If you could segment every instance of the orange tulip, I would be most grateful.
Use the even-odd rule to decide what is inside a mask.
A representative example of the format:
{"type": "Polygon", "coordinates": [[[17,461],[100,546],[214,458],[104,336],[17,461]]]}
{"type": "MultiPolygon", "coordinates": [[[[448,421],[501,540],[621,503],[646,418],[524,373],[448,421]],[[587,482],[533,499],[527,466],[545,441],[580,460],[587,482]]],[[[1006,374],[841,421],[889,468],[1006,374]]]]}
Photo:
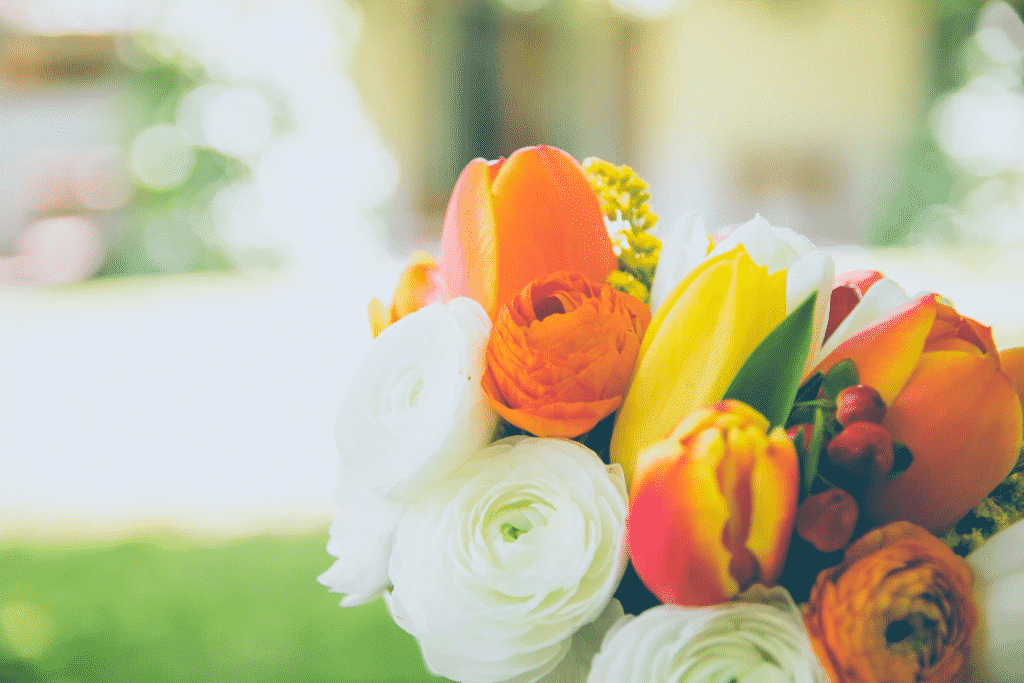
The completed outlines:
{"type": "Polygon", "coordinates": [[[1017,347],[1001,351],[999,355],[1001,367],[1003,371],[1010,379],[1014,387],[1019,400],[1024,404],[1024,347],[1017,347]]]}
{"type": "Polygon", "coordinates": [[[511,304],[503,307],[491,331],[486,353],[487,364],[482,385],[496,411],[510,423],[538,436],[551,437],[575,437],[591,429],[621,405],[639,350],[642,337],[650,321],[650,312],[645,304],[604,284],[593,283],[578,273],[556,273],[538,279],[529,284],[511,304]]]}
{"type": "Polygon", "coordinates": [[[1022,408],[1009,378],[1000,369],[1000,361],[989,328],[962,316],[932,293],[915,298],[894,311],[887,319],[876,323],[844,342],[818,365],[818,370],[827,370],[841,359],[852,358],[858,369],[861,383],[875,388],[889,407],[882,425],[893,439],[906,445],[914,456],[910,468],[893,480],[875,476],[864,495],[864,511],[876,524],[905,519],[938,534],[953,526],[993,490],[1009,474],[1017,459],[1022,443],[1022,408]]]}
{"type": "Polygon", "coordinates": [[[665,440],[651,445],[640,457],[633,484],[626,534],[633,566],[646,586],[664,603],[698,606],[707,606],[729,600],[754,583],[772,585],[782,572],[796,513],[799,477],[796,451],[781,426],[768,432],[769,422],[755,410],[738,401],[728,400],[696,410],[684,418],[665,440]]]}
{"type": "Polygon", "coordinates": [[[444,221],[440,277],[447,299],[466,296],[479,301],[493,320],[502,306],[508,303],[536,278],[558,271],[578,271],[594,282],[604,282],[617,263],[596,195],[579,164],[565,152],[551,147],[539,146],[520,149],[508,158],[490,162],[480,159],[470,162],[457,180],[444,221]]]}
{"type": "Polygon", "coordinates": [[[438,268],[436,261],[426,252],[419,251],[413,254],[408,265],[400,275],[391,306],[386,308],[378,298],[373,298],[369,304],[368,311],[372,335],[375,339],[385,328],[436,299],[440,296],[440,289],[435,279],[438,268]]]}
{"type": "Polygon", "coordinates": [[[963,681],[968,665],[971,637],[978,621],[978,612],[972,596],[973,573],[969,565],[939,540],[921,528],[907,522],[897,522],[870,532],[847,548],[842,564],[820,572],[805,611],[805,622],[813,646],[832,683],[953,683],[963,681]]]}

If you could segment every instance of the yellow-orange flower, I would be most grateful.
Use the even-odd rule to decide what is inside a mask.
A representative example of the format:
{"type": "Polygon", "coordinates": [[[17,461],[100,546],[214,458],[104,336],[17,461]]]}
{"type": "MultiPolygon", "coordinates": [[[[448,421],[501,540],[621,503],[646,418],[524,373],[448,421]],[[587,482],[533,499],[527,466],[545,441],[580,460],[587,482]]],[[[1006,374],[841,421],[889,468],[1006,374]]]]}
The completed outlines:
{"type": "Polygon", "coordinates": [[[568,154],[554,147],[538,146],[520,149],[507,158],[489,162],[479,158],[471,161],[459,177],[446,212],[442,240],[442,256],[439,276],[447,299],[465,296],[478,300],[493,320],[502,306],[510,302],[534,279],[559,271],[578,271],[596,282],[603,282],[617,264],[596,193],[579,164],[568,154]]]}
{"type": "Polygon", "coordinates": [[[578,273],[559,272],[534,280],[510,304],[502,308],[491,331],[486,353],[487,366],[482,383],[496,411],[510,423],[538,436],[574,437],[586,432],[619,407],[635,363],[643,334],[650,320],[649,309],[636,298],[616,291],[606,284],[596,284],[578,273]]]}
{"type": "Polygon", "coordinates": [[[970,640],[979,616],[972,595],[973,573],[971,567],[928,531],[908,522],[897,522],[870,532],[848,548],[841,564],[821,572],[813,588],[804,618],[813,646],[833,683],[955,683],[964,679],[969,659],[970,640]]]}
{"type": "Polygon", "coordinates": [[[910,300],[887,317],[840,344],[816,369],[827,370],[839,360],[850,357],[857,366],[861,383],[874,387],[889,407],[882,425],[896,441],[906,444],[914,456],[910,469],[894,479],[874,478],[864,495],[864,513],[877,524],[900,520],[915,522],[936,534],[946,531],[977,505],[1008,475],[1017,459],[1023,437],[1021,404],[1008,377],[1000,369],[1000,359],[989,328],[959,314],[933,293],[910,300]]]}
{"type": "Polygon", "coordinates": [[[426,252],[420,251],[413,254],[408,265],[401,274],[390,307],[386,307],[379,299],[373,298],[369,304],[368,311],[372,335],[375,339],[385,328],[436,299],[440,296],[440,288],[434,280],[438,267],[436,261],[426,252]]]}
{"type": "Polygon", "coordinates": [[[780,426],[770,432],[767,418],[739,401],[728,400],[689,413],[664,441],[657,442],[641,454],[632,491],[626,530],[632,564],[645,585],[665,603],[705,607],[730,599],[757,582],[771,586],[782,572],[796,513],[799,474],[795,448],[780,426]]]}

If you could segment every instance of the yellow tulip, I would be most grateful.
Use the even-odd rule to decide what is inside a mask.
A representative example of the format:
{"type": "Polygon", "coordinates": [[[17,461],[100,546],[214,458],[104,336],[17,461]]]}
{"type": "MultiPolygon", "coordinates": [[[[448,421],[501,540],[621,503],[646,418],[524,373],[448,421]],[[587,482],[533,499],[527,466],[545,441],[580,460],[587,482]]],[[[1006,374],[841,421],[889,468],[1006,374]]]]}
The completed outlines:
{"type": "Polygon", "coordinates": [[[782,269],[769,276],[767,267],[758,267],[741,245],[701,264],[679,283],[656,311],[643,341],[631,386],[616,421],[611,442],[611,460],[623,466],[627,483],[632,481],[638,455],[652,444],[665,438],[681,419],[695,408],[719,401],[743,364],[757,346],[785,318],[787,305],[786,287],[787,273],[782,269]]]}

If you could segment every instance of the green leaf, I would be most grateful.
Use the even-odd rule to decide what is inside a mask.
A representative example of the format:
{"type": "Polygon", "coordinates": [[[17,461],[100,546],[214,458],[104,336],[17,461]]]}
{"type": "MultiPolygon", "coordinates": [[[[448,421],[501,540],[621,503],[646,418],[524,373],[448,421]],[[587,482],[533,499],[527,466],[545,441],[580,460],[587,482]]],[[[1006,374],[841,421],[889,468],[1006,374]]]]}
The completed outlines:
{"type": "Polygon", "coordinates": [[[901,443],[894,441],[892,443],[894,459],[892,469],[888,474],[886,479],[894,479],[907,470],[911,465],[913,461],[912,453],[908,447],[901,443]]]}
{"type": "Polygon", "coordinates": [[[798,391],[796,398],[796,402],[810,401],[816,399],[824,378],[824,374],[818,370],[805,382],[802,385],[798,391]]]}
{"type": "Polygon", "coordinates": [[[855,365],[851,359],[847,358],[840,361],[833,366],[826,374],[823,381],[823,387],[825,395],[830,399],[834,401],[840,392],[844,389],[859,384],[859,374],[855,365]]]}
{"type": "Polygon", "coordinates": [[[723,399],[735,399],[748,404],[767,418],[771,426],[784,425],[794,404],[805,362],[810,348],[814,309],[817,293],[814,292],[779,324],[756,348],[740,369],[724,394],[723,399]]]}
{"type": "Polygon", "coordinates": [[[817,473],[819,460],[824,438],[824,413],[820,408],[815,410],[814,420],[813,424],[814,428],[804,463],[804,491],[805,495],[809,494],[813,486],[815,477],[817,473]]]}

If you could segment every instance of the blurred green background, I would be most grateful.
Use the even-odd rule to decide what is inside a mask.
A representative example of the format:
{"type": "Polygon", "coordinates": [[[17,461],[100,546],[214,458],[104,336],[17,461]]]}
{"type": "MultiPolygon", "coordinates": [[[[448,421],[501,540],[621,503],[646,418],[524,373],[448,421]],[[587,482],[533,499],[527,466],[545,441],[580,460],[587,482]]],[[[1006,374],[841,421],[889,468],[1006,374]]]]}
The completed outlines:
{"type": "Polygon", "coordinates": [[[381,601],[353,609],[338,609],[338,599],[313,580],[331,562],[324,552],[325,532],[293,536],[262,535],[215,545],[198,544],[180,533],[157,536],[142,535],[125,542],[71,546],[56,543],[2,544],[0,554],[0,682],[84,683],[190,681],[437,681],[426,672],[415,640],[395,626],[381,601]]]}

